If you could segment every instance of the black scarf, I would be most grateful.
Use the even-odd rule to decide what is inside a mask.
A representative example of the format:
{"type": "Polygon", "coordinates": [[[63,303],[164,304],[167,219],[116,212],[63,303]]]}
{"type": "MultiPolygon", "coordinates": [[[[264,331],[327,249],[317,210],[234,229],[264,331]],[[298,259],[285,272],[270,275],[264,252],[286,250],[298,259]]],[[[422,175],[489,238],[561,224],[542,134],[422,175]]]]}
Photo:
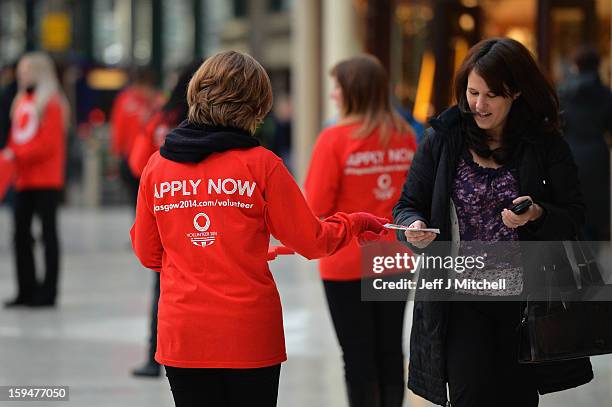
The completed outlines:
{"type": "Polygon", "coordinates": [[[243,149],[256,147],[260,145],[259,141],[252,136],[248,131],[236,128],[228,127],[207,126],[192,123],[185,120],[168,134],[163,145],[160,149],[161,156],[172,161],[184,163],[198,163],[204,160],[212,153],[218,153],[234,149],[243,149]]]}

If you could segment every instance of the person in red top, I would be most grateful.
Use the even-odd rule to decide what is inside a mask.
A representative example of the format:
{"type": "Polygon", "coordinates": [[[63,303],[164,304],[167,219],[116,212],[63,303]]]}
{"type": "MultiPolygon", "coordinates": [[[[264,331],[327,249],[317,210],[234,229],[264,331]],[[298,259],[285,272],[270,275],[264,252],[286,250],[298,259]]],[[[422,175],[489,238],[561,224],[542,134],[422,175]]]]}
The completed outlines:
{"type": "MultiPolygon", "coordinates": [[[[334,87],[331,95],[340,113],[340,121],[322,131],[314,148],[305,184],[306,197],[315,215],[324,217],[338,211],[348,212],[367,211],[381,217],[391,218],[393,206],[398,199],[416,148],[415,136],[409,126],[390,106],[389,85],[385,70],[376,58],[364,54],[339,62],[331,71],[334,87]]],[[[402,333],[405,302],[361,302],[361,248],[353,241],[347,246],[331,256],[320,260],[319,268],[336,333],[343,352],[346,382],[350,406],[370,406],[399,407],[402,403],[404,391],[404,369],[402,345],[402,333]]]]}
{"type": "Polygon", "coordinates": [[[66,100],[59,86],[53,62],[49,56],[39,51],[23,55],[17,66],[18,91],[11,112],[11,128],[8,146],[2,152],[5,158],[14,160],[16,171],[15,188],[16,192],[14,216],[15,226],[15,250],[18,290],[16,298],[5,303],[6,308],[21,305],[40,306],[54,306],[56,301],[59,266],[59,246],[56,222],[60,193],[64,185],[64,171],[66,155],[66,143],[65,136],[69,110],[66,100]],[[34,239],[30,230],[34,213],[41,217],[45,257],[45,276],[41,284],[37,283],[32,243],[34,239]]]}
{"type": "Polygon", "coordinates": [[[190,82],[187,95],[189,107],[188,119],[168,134],[160,151],[153,154],[142,174],[139,190],[136,217],[131,233],[135,253],[145,267],[161,272],[161,289],[158,314],[158,344],[155,359],[165,366],[176,406],[276,406],[281,361],[286,361],[281,304],[276,286],[267,264],[270,235],[274,236],[289,248],[310,259],[329,255],[347,245],[355,237],[384,233],[383,224],[388,220],[365,213],[335,213],[322,221],[313,215],[300,190],[279,157],[261,146],[252,135],[270,109],[272,102],[271,84],[265,70],[251,57],[240,52],[226,51],[212,56],[203,63],[190,82]]]}
{"type": "Polygon", "coordinates": [[[154,73],[145,68],[139,68],[134,75],[134,81],[117,95],[111,110],[111,152],[120,159],[120,175],[129,192],[134,205],[138,189],[138,178],[130,170],[128,162],[135,138],[142,130],[155,111],[161,106],[161,96],[154,87],[155,83],[154,73]]]}
{"type": "Polygon", "coordinates": [[[132,147],[129,152],[129,167],[132,173],[138,178],[141,176],[143,170],[152,154],[160,149],[164,142],[168,132],[187,118],[188,105],[186,99],[187,88],[191,78],[200,65],[202,61],[193,61],[181,70],[176,83],[164,105],[151,116],[138,134],[134,138],[132,147]]]}
{"type": "MultiPolygon", "coordinates": [[[[191,78],[202,62],[198,61],[188,65],[181,72],[166,104],[150,118],[143,130],[135,138],[129,157],[130,172],[140,179],[143,170],[152,154],[162,146],[169,131],[187,118],[188,107],[186,98],[187,88],[191,78]]],[[[147,357],[145,363],[132,371],[133,375],[139,377],[158,377],[160,373],[160,366],[154,359],[157,346],[157,316],[160,288],[160,282],[159,273],[154,273],[154,282],[153,295],[151,303],[151,315],[149,329],[150,333],[147,357]]]]}

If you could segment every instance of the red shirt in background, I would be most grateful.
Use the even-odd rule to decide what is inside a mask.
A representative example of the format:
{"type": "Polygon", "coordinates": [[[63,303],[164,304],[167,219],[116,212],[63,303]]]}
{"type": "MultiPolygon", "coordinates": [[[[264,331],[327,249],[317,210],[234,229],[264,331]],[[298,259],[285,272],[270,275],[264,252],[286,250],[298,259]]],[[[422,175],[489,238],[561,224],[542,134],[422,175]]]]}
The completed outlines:
{"type": "Polygon", "coordinates": [[[61,189],[64,185],[66,150],[66,132],[65,113],[57,95],[51,97],[41,115],[36,112],[33,95],[24,94],[16,103],[12,121],[9,146],[14,152],[15,156],[16,176],[15,187],[17,191],[32,189],[61,189]]]}
{"type": "MultiPolygon", "coordinates": [[[[365,211],[381,217],[392,219],[392,209],[398,200],[416,149],[416,141],[412,133],[402,136],[394,131],[387,148],[380,143],[377,130],[365,138],[352,137],[359,128],[361,123],[345,125],[336,125],[323,130],[318,139],[314,148],[309,169],[305,183],[305,194],[314,214],[322,218],[338,211],[349,212],[365,211]]],[[[355,240],[332,256],[320,260],[319,267],[321,278],[328,280],[355,280],[361,278],[361,250],[355,240]]],[[[382,240],[394,240],[395,234],[390,233],[382,240]]]]}
{"type": "Polygon", "coordinates": [[[125,158],[129,157],[135,136],[140,132],[153,113],[159,106],[159,102],[157,97],[148,97],[140,90],[133,86],[128,86],[118,94],[113,104],[111,115],[111,150],[115,155],[125,158]]]}
{"type": "Polygon", "coordinates": [[[271,233],[288,247],[308,258],[318,258],[335,252],[352,240],[351,222],[347,214],[337,214],[323,221],[315,217],[294,180],[279,158],[262,146],[213,154],[200,163],[182,164],[162,158],[159,152],[154,153],[143,172],[140,183],[135,222],[131,234],[135,253],[145,267],[161,272],[161,292],[158,314],[158,341],[156,359],[161,364],[179,367],[206,368],[253,368],[271,366],[286,360],[281,304],[276,286],[266,260],[271,233]]]}
{"type": "Polygon", "coordinates": [[[165,137],[174,125],[168,124],[167,115],[162,111],[158,111],[152,116],[141,131],[135,137],[128,159],[130,169],[135,177],[140,177],[145,166],[153,153],[159,149],[163,143],[165,137]]]}
{"type": "Polygon", "coordinates": [[[179,117],[180,113],[177,111],[167,111],[159,110],[150,118],[140,133],[135,137],[132,148],[130,152],[128,161],[131,171],[136,177],[140,177],[145,166],[153,153],[159,150],[164,143],[166,135],[175,127],[179,124],[179,117]]]}

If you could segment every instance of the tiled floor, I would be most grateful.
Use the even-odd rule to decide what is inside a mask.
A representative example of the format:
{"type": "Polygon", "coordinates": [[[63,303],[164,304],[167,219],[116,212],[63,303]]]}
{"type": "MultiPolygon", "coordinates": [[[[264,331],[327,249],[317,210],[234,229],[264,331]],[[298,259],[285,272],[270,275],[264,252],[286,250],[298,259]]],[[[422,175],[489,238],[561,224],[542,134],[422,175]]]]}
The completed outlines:
{"type": "MultiPolygon", "coordinates": [[[[128,231],[131,221],[130,211],[126,209],[98,211],[63,209],[60,220],[64,248],[61,305],[55,310],[0,310],[0,385],[70,385],[70,401],[50,404],[54,406],[110,406],[151,407],[172,405],[171,395],[166,380],[138,380],[131,377],[128,371],[144,359],[149,296],[152,280],[151,272],[141,268],[129,250],[128,231]]],[[[315,263],[293,256],[280,258],[271,265],[283,300],[287,345],[290,360],[283,365],[278,406],[302,407],[323,406],[346,406],[340,357],[324,301],[315,263]]],[[[542,407],[612,406],[612,357],[599,357],[594,359],[596,378],[593,383],[579,389],[541,397],[542,407]]],[[[14,284],[10,235],[12,227],[8,210],[0,208],[0,298],[5,299],[13,295],[14,284]]],[[[429,406],[431,405],[408,393],[406,406],[429,406]]],[[[23,406],[23,403],[0,402],[1,406],[23,406]]],[[[34,402],[27,405],[49,405],[43,402],[34,402]]]]}

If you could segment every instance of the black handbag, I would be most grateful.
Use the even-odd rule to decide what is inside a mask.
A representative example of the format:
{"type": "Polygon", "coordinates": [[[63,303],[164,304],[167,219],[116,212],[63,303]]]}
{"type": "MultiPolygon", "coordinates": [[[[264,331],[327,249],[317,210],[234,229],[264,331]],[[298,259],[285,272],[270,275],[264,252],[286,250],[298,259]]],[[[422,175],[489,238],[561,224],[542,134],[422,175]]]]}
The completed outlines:
{"type": "MultiPolygon", "coordinates": [[[[527,301],[522,320],[519,326],[519,363],[537,363],[567,360],[612,353],[612,300],[612,285],[605,284],[599,267],[591,251],[579,241],[563,243],[577,286],[571,290],[558,293],[554,300],[533,302],[527,301]]],[[[554,274],[554,268],[548,272],[554,274]]]]}

